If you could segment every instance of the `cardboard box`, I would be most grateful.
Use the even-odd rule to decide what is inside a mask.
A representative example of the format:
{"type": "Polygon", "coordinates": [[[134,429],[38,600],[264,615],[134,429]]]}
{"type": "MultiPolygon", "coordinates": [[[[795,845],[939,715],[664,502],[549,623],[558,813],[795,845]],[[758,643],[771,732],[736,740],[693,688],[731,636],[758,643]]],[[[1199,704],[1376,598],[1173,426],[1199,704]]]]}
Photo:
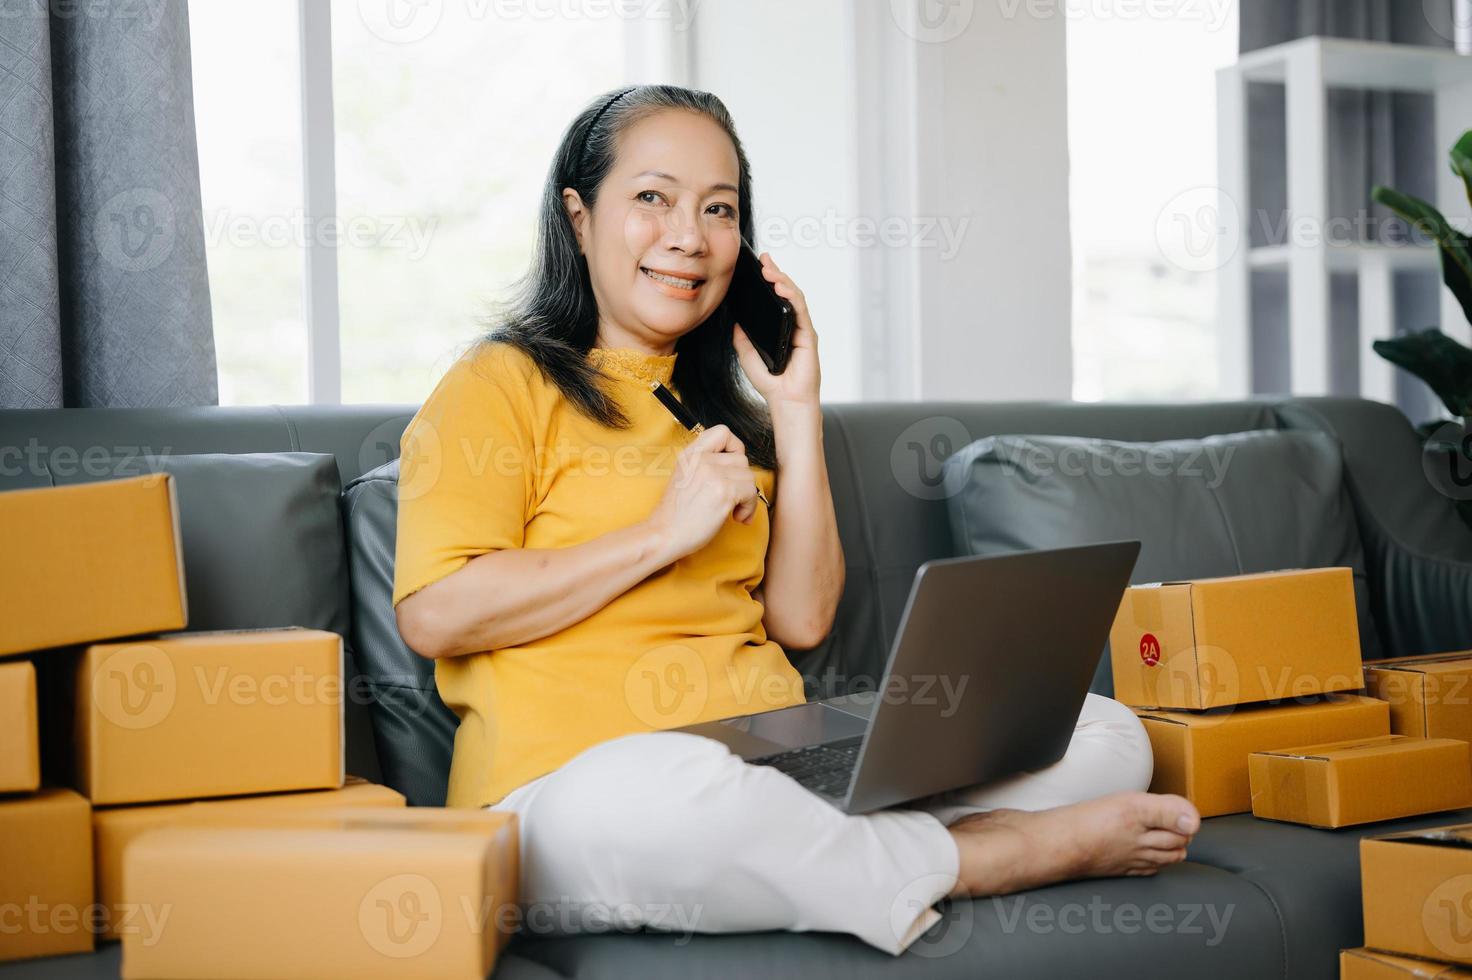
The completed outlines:
{"type": "Polygon", "coordinates": [[[145,640],[89,646],[83,653],[74,680],[77,787],[97,805],[144,802],[341,787],[343,780],[343,649],[341,636],[328,631],[291,628],[178,634],[145,640]]]}
{"type": "Polygon", "coordinates": [[[181,629],[187,625],[187,607],[175,485],[170,474],[155,475],[51,488],[17,490],[0,493],[0,525],[6,529],[6,559],[0,566],[0,600],[6,608],[25,613],[0,618],[0,655],[145,633],[181,629]]]}
{"type": "Polygon", "coordinates": [[[1393,734],[1366,739],[1357,739],[1252,753],[1248,761],[1253,814],[1259,817],[1331,828],[1399,818],[1472,806],[1472,750],[1468,743],[1452,739],[1426,739],[1393,734]]]}
{"type": "Polygon", "coordinates": [[[1448,964],[1399,956],[1361,947],[1353,949],[1340,950],[1340,976],[1341,980],[1453,980],[1472,977],[1472,972],[1448,964]]]}
{"type": "Polygon", "coordinates": [[[484,980],[507,936],[498,926],[516,920],[518,841],[515,814],[488,811],[412,808],[403,810],[303,812],[284,819],[281,826],[238,828],[190,826],[153,831],[139,838],[126,852],[125,871],[131,900],[170,910],[167,926],[152,936],[124,934],[122,972],[124,978],[261,978],[334,976],[359,978],[438,977],[484,980]]]}
{"type": "Polygon", "coordinates": [[[1126,590],[1110,634],[1115,697],[1124,704],[1145,707],[1201,709],[1361,689],[1364,685],[1352,576],[1349,568],[1325,568],[1136,586],[1126,590]]]}
{"type": "Polygon", "coordinates": [[[1377,950],[1472,966],[1472,824],[1463,824],[1367,837],[1360,841],[1364,927],[1364,944],[1377,950]]]}
{"type": "Polygon", "coordinates": [[[1355,695],[1330,695],[1305,703],[1293,703],[1241,706],[1205,712],[1166,711],[1135,709],[1150,737],[1154,758],[1154,771],[1150,791],[1179,794],[1190,799],[1204,817],[1252,810],[1247,760],[1250,753],[1284,747],[1389,734],[1388,706],[1383,701],[1355,695]]]}
{"type": "Polygon", "coordinates": [[[33,664],[24,660],[0,663],[0,793],[29,792],[38,788],[40,781],[40,763],[38,725],[36,673],[33,664]]]}
{"type": "Polygon", "coordinates": [[[314,809],[335,809],[345,807],[405,807],[405,797],[389,788],[350,777],[347,785],[339,790],[311,791],[154,805],[93,809],[92,817],[96,899],[108,917],[100,938],[119,939],[122,933],[144,927],[137,919],[139,907],[127,901],[122,871],[126,846],[144,833],[164,827],[206,821],[237,821],[245,827],[268,819],[275,814],[314,809]]]}
{"type": "Polygon", "coordinates": [[[47,788],[35,794],[0,801],[0,913],[0,961],[90,951],[95,947],[91,916],[93,897],[90,809],[85,799],[69,790],[47,788]]]}
{"type": "Polygon", "coordinates": [[[1365,662],[1367,693],[1390,703],[1392,732],[1423,737],[1455,738],[1472,742],[1472,651],[1423,657],[1401,658],[1365,662]]]}

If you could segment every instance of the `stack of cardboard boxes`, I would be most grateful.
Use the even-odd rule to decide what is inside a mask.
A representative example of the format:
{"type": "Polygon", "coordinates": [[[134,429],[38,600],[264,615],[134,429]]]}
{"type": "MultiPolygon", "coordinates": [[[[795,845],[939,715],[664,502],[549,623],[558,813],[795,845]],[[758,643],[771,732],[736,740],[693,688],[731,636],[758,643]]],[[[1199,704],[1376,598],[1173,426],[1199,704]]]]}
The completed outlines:
{"type": "Polygon", "coordinates": [[[97,940],[123,939],[125,977],[310,975],[485,977],[505,937],[503,909],[516,900],[516,826],[512,815],[405,809],[401,794],[344,775],[343,638],[331,632],[298,628],[184,633],[187,605],[174,482],[167,473],[137,478],[0,494],[0,520],[12,546],[1,565],[0,680],[0,960],[92,950],[97,940]],[[411,905],[421,912],[396,923],[392,919],[411,905]]]}
{"type": "Polygon", "coordinates": [[[1366,688],[1366,670],[1361,658],[1351,570],[1330,567],[1133,587],[1127,590],[1110,635],[1115,697],[1136,710],[1149,734],[1156,762],[1151,790],[1186,795],[1205,817],[1251,811],[1262,817],[1332,828],[1472,805],[1472,762],[1466,740],[1438,737],[1443,730],[1392,728],[1392,703],[1358,693],[1366,688]]]}

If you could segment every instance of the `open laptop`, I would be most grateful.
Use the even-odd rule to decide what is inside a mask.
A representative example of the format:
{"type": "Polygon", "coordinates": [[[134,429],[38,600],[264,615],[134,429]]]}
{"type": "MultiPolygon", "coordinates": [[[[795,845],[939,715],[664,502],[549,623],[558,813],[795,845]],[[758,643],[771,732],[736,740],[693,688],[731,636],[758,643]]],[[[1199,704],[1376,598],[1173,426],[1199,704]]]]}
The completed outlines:
{"type": "Polygon", "coordinates": [[[1064,755],[1140,547],[1138,540],[1060,549],[926,561],[917,570],[882,680],[875,690],[676,729],[720,740],[750,763],[774,766],[846,813],[863,813],[948,790],[1049,766],[1064,755]]]}

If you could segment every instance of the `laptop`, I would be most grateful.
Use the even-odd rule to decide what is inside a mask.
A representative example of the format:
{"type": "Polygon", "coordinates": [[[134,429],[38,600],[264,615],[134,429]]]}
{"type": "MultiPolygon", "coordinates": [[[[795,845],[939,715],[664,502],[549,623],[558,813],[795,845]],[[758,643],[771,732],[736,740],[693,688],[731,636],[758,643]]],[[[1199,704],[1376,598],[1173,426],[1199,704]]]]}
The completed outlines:
{"type": "Polygon", "coordinates": [[[720,740],[749,763],[775,767],[839,809],[853,815],[1051,765],[1065,753],[1140,548],[1138,540],[1058,549],[926,561],[916,572],[881,682],[873,690],[675,729],[720,740]]]}

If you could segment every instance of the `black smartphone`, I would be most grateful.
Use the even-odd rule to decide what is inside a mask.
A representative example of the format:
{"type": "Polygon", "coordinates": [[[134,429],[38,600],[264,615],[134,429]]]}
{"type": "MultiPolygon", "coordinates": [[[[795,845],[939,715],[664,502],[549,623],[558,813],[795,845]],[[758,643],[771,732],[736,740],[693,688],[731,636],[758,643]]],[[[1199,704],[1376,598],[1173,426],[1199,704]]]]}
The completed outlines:
{"type": "Polygon", "coordinates": [[[729,317],[743,328],[772,374],[782,374],[787,365],[791,352],[791,339],[795,324],[795,312],[791,303],[776,294],[771,283],[764,278],[758,253],[743,239],[737,263],[725,301],[729,317]]]}

